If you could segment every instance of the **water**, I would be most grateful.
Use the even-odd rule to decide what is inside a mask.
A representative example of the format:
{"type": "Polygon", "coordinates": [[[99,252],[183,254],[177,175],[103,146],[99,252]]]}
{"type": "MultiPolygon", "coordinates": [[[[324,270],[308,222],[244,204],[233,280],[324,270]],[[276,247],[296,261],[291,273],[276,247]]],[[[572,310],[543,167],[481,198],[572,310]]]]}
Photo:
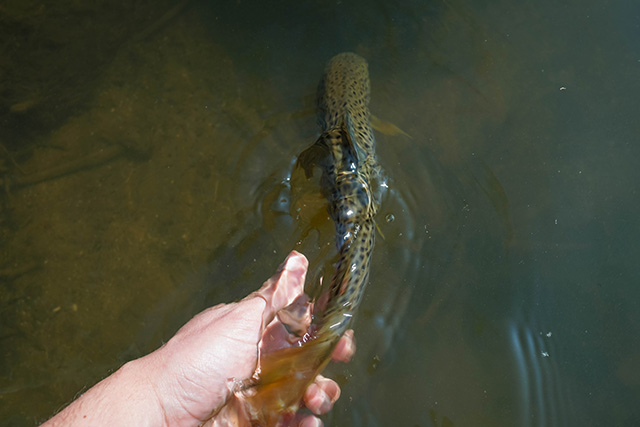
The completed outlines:
{"type": "MultiPolygon", "coordinates": [[[[323,203],[292,169],[295,156],[317,138],[313,98],[325,61],[340,51],[353,50],[370,61],[373,113],[412,137],[377,134],[379,159],[389,178],[390,189],[377,219],[384,238],[377,238],[370,283],[355,325],[358,349],[351,364],[330,366],[329,374],[342,383],[343,395],[332,413],[324,418],[326,425],[507,426],[628,426],[640,424],[639,332],[637,167],[639,123],[635,118],[640,87],[640,7],[631,1],[542,1],[530,4],[503,2],[321,2],[262,6],[257,1],[214,5],[192,1],[153,32],[147,31],[163,12],[123,11],[114,17],[69,7],[70,19],[115,28],[112,43],[70,74],[89,76],[80,84],[60,83],[61,106],[26,73],[21,91],[3,92],[2,179],[40,172],[113,146],[124,146],[118,157],[35,185],[11,187],[1,200],[0,415],[3,425],[35,425],[128,360],[153,351],[201,308],[244,296],[262,283],[292,248],[303,251],[311,260],[311,288],[323,273],[333,226],[323,215],[323,203]],[[106,19],[117,19],[121,27],[108,26],[106,19]]],[[[80,26],[53,40],[91,44],[72,36],[80,26]]],[[[13,11],[8,21],[39,17],[13,11]]],[[[54,59],[41,58],[55,74],[54,59]]],[[[63,52],[57,61],[73,63],[63,52]]]]}

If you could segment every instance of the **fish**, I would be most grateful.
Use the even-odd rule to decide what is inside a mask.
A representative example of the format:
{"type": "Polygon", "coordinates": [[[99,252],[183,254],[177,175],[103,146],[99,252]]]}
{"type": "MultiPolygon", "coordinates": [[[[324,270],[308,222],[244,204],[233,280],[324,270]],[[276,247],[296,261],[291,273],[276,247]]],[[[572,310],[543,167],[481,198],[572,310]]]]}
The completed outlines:
{"type": "Polygon", "coordinates": [[[311,178],[316,168],[321,169],[320,186],[327,200],[328,212],[335,225],[338,260],[328,289],[316,305],[315,323],[302,344],[259,356],[259,367],[250,386],[241,392],[252,425],[275,426],[288,417],[292,417],[299,408],[306,389],[323,370],[330,360],[332,353],[338,342],[350,325],[363,296],[368,281],[376,230],[375,219],[386,184],[375,151],[375,142],[369,109],[370,87],[367,60],[354,53],[347,52],[336,55],[328,62],[318,87],[317,118],[321,133],[317,141],[298,156],[297,167],[304,169],[307,178],[311,178]]]}

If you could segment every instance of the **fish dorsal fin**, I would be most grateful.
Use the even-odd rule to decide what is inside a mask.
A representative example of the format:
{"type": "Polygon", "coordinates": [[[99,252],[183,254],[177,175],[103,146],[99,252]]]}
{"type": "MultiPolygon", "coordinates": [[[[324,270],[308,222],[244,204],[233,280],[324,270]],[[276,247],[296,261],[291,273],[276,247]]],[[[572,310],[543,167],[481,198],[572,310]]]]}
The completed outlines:
{"type": "Polygon", "coordinates": [[[390,122],[384,121],[377,117],[371,114],[370,123],[372,128],[386,135],[392,136],[403,135],[411,139],[413,138],[408,134],[390,122]]]}

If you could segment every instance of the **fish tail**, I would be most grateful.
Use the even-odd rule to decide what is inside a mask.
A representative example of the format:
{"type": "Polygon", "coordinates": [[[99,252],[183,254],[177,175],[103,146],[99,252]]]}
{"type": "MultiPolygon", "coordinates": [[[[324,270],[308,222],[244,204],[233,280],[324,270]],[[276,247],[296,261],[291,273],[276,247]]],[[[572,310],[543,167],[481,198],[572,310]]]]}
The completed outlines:
{"type": "Polygon", "coordinates": [[[306,389],[322,371],[328,363],[332,352],[340,338],[323,338],[319,337],[300,346],[287,348],[268,354],[260,355],[259,380],[249,388],[241,392],[241,396],[248,404],[249,415],[254,425],[275,426],[280,421],[294,415],[302,403],[301,399],[306,389]]]}

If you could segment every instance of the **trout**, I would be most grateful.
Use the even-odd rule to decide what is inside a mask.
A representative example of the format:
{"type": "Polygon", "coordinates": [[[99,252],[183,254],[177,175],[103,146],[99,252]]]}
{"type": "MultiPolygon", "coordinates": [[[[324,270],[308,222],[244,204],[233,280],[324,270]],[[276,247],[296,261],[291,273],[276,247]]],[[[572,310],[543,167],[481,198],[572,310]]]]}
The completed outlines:
{"type": "Polygon", "coordinates": [[[314,144],[299,155],[297,165],[303,168],[308,179],[316,166],[322,171],[320,185],[328,203],[328,211],[335,224],[338,261],[326,296],[326,305],[320,314],[315,313],[317,321],[307,340],[299,346],[284,349],[260,356],[259,369],[250,387],[241,392],[253,425],[274,426],[298,410],[305,390],[325,368],[337,343],[349,326],[362,298],[368,279],[375,236],[375,216],[379,207],[381,189],[385,187],[375,153],[375,142],[369,112],[370,87],[367,63],[363,58],[353,53],[341,53],[332,58],[327,65],[318,88],[317,118],[322,133],[314,144]]]}

